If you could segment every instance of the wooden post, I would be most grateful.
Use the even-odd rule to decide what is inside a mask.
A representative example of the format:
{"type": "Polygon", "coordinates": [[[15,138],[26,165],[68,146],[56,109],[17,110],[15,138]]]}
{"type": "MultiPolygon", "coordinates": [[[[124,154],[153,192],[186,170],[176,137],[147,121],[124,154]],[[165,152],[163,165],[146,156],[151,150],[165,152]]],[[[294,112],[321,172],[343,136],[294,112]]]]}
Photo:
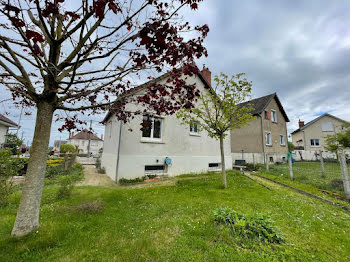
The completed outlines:
{"type": "Polygon", "coordinates": [[[324,162],[324,161],[322,153],[324,152],[322,151],[319,152],[320,157],[321,169],[321,174],[324,179],[325,175],[324,162]]]}
{"type": "Polygon", "coordinates": [[[288,157],[288,161],[289,171],[290,179],[293,180],[293,173],[292,162],[292,158],[290,154],[288,157]]]}
{"type": "Polygon", "coordinates": [[[265,153],[265,157],[266,171],[269,171],[269,162],[267,153],[265,153]]]}
{"type": "Polygon", "coordinates": [[[345,156],[345,152],[342,150],[343,151],[339,152],[339,160],[342,174],[344,190],[345,194],[345,198],[348,200],[350,200],[350,188],[348,172],[346,160],[345,156]]]}

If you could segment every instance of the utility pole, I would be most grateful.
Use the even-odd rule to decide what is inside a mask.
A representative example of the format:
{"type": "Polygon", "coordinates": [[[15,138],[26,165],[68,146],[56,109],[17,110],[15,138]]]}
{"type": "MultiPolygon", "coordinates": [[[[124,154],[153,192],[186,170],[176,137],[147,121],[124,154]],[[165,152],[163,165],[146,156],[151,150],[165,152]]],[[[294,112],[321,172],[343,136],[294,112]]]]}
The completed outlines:
{"type": "Polygon", "coordinates": [[[17,130],[16,135],[18,138],[19,127],[20,129],[20,124],[23,112],[24,107],[22,106],[19,118],[17,130]]]}
{"type": "Polygon", "coordinates": [[[92,128],[92,120],[90,120],[90,129],[88,133],[88,157],[90,157],[90,148],[91,138],[91,134],[92,130],[91,132],[92,128]]]}

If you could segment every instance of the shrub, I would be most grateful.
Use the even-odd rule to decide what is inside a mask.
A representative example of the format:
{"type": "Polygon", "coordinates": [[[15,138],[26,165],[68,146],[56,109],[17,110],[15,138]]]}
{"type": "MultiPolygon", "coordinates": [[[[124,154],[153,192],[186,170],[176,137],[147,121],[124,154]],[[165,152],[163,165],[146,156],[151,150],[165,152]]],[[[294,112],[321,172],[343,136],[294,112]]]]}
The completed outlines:
{"type": "Polygon", "coordinates": [[[330,185],[331,183],[331,188],[333,189],[337,189],[335,190],[339,191],[343,190],[343,180],[341,179],[332,179],[330,185]]]}
{"type": "Polygon", "coordinates": [[[120,184],[128,184],[139,183],[143,182],[147,179],[152,179],[156,177],[158,177],[158,175],[154,175],[150,174],[142,177],[138,177],[133,179],[129,179],[123,178],[119,179],[118,182],[120,184]]]}
{"type": "Polygon", "coordinates": [[[74,181],[71,176],[61,176],[59,179],[59,188],[56,195],[56,199],[60,200],[63,199],[69,198],[71,196],[73,188],[74,188],[74,181]]]}
{"type": "Polygon", "coordinates": [[[101,160],[102,159],[98,158],[97,157],[95,165],[97,172],[101,174],[105,174],[105,168],[101,166],[101,160]]]}
{"type": "Polygon", "coordinates": [[[252,240],[267,243],[280,243],[284,242],[284,236],[278,229],[274,227],[272,222],[270,218],[266,216],[261,215],[257,215],[249,216],[245,214],[240,213],[228,207],[224,208],[217,208],[214,212],[214,217],[216,222],[224,224],[229,227],[233,234],[241,240],[252,240]]]}
{"type": "Polygon", "coordinates": [[[103,210],[104,206],[103,200],[102,199],[98,199],[91,202],[85,202],[78,206],[76,208],[77,211],[87,214],[94,214],[99,213],[103,210]]]}
{"type": "Polygon", "coordinates": [[[255,165],[250,163],[246,163],[245,165],[246,167],[246,171],[258,171],[263,169],[264,167],[264,165],[262,164],[255,164],[255,165]]]}
{"type": "Polygon", "coordinates": [[[48,159],[47,162],[47,166],[50,167],[54,167],[59,166],[63,164],[64,159],[60,158],[55,158],[57,159],[48,159]]]}
{"type": "Polygon", "coordinates": [[[67,153],[75,153],[77,150],[75,146],[70,144],[61,144],[60,147],[60,153],[64,154],[67,153]]]}
{"type": "Polygon", "coordinates": [[[49,179],[52,179],[60,175],[64,175],[65,173],[63,166],[48,166],[46,170],[46,172],[45,177],[49,179]]]}
{"type": "Polygon", "coordinates": [[[23,168],[23,164],[19,163],[15,158],[11,158],[12,154],[12,152],[11,151],[3,150],[4,149],[0,150],[0,207],[8,206],[9,202],[9,198],[12,192],[12,183],[8,181],[12,177],[18,175],[19,170],[23,168]]]}

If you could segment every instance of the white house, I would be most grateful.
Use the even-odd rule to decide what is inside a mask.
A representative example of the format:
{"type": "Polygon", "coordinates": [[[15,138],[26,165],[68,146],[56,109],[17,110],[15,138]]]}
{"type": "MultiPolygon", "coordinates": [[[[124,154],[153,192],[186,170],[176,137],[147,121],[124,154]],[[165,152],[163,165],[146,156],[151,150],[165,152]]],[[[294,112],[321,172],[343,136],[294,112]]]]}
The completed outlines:
{"type": "Polygon", "coordinates": [[[85,129],[75,135],[73,134],[72,134],[67,141],[67,144],[75,145],[78,149],[78,153],[81,154],[87,154],[90,152],[91,155],[96,155],[98,154],[100,149],[103,148],[103,139],[98,137],[90,131],[89,131],[85,129]]]}
{"type": "Polygon", "coordinates": [[[6,142],[6,138],[8,134],[9,128],[14,127],[12,128],[16,128],[18,127],[16,123],[13,122],[13,121],[1,114],[0,115],[0,147],[6,142]]]}
{"type": "MultiPolygon", "coordinates": [[[[172,176],[181,174],[205,172],[209,170],[219,170],[221,167],[220,150],[219,141],[209,137],[205,131],[198,132],[197,127],[184,126],[174,115],[165,117],[159,116],[152,118],[152,126],[144,129],[143,131],[140,130],[143,116],[136,117],[127,124],[123,124],[112,114],[108,113],[105,119],[106,124],[105,129],[105,140],[101,163],[106,170],[106,174],[117,182],[121,178],[125,178],[130,179],[156,173],[168,175],[172,176]]],[[[186,79],[188,84],[196,83],[196,88],[203,92],[208,92],[210,81],[210,71],[204,68],[203,71],[186,79]]],[[[227,168],[232,167],[232,162],[230,144],[230,136],[228,136],[224,143],[225,159],[225,164],[227,168]]],[[[159,83],[165,83],[167,74],[153,80],[159,83]]],[[[147,85],[146,83],[138,92],[143,93],[147,85]]]]}

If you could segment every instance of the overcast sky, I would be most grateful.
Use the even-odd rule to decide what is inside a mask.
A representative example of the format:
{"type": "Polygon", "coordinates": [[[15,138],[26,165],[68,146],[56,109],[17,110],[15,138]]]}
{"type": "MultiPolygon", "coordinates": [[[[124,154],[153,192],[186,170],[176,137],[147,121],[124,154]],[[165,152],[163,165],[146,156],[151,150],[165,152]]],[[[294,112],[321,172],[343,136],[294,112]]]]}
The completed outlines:
{"type": "MultiPolygon", "coordinates": [[[[297,126],[297,122],[299,118],[307,122],[321,114],[327,112],[343,119],[350,121],[350,90],[349,86],[350,76],[350,1],[309,0],[305,1],[275,0],[263,1],[259,0],[241,1],[221,1],[205,0],[199,6],[199,10],[195,12],[184,12],[185,18],[189,19],[194,24],[209,24],[210,32],[205,44],[209,53],[209,57],[196,62],[201,68],[203,63],[212,71],[213,75],[223,72],[230,74],[245,72],[247,78],[253,82],[253,89],[252,93],[254,98],[276,92],[280,99],[291,121],[288,125],[288,130],[293,131],[297,126]]],[[[33,134],[35,119],[35,115],[22,117],[20,135],[24,132],[25,142],[31,142],[33,134]]],[[[9,118],[17,122],[19,118],[19,110],[14,108],[8,103],[1,103],[0,108],[0,113],[10,112],[9,118]]],[[[51,143],[56,139],[66,139],[69,134],[58,132],[59,123],[54,123],[52,130],[51,143]]],[[[93,127],[98,135],[104,134],[104,127],[97,123],[102,120],[104,116],[94,117],[93,127]]],[[[0,101],[8,96],[5,92],[1,92],[0,101]]]]}

